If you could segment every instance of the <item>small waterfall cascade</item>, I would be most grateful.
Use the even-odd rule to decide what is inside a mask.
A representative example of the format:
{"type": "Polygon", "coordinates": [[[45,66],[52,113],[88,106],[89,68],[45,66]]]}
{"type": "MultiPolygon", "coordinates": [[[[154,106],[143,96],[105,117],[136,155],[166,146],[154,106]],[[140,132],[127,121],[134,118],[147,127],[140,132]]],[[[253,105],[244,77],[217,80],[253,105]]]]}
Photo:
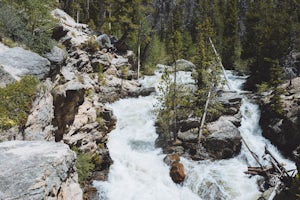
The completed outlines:
{"type": "MultiPolygon", "coordinates": [[[[241,152],[237,157],[230,159],[215,161],[193,161],[182,158],[182,163],[184,164],[187,177],[183,185],[175,185],[169,176],[169,168],[163,161],[164,155],[160,149],[155,148],[155,141],[157,137],[155,130],[155,120],[154,105],[158,103],[155,94],[149,96],[136,98],[122,99],[110,105],[118,119],[116,129],[110,132],[108,146],[112,158],[114,162],[110,169],[108,181],[104,182],[96,181],[94,183],[100,193],[99,199],[108,200],[192,200],[200,199],[207,200],[256,200],[260,195],[259,188],[257,182],[261,177],[255,176],[251,178],[244,173],[248,166],[257,166],[256,162],[243,144],[241,152]]],[[[259,125],[260,111],[258,106],[244,97],[240,109],[242,117],[241,125],[239,128],[242,136],[249,146],[258,156],[262,164],[267,162],[261,158],[263,157],[265,145],[278,160],[285,163],[287,169],[291,169],[295,168],[294,163],[282,157],[276,148],[267,140],[262,135],[259,125]]],[[[234,90],[242,93],[240,87],[244,81],[243,77],[237,76],[231,71],[226,71],[231,85],[234,90]]],[[[158,72],[153,76],[146,77],[140,82],[146,87],[157,86],[160,80],[161,74],[158,72]]],[[[186,83],[192,82],[191,73],[187,72],[179,72],[177,75],[179,82],[186,83]]]]}

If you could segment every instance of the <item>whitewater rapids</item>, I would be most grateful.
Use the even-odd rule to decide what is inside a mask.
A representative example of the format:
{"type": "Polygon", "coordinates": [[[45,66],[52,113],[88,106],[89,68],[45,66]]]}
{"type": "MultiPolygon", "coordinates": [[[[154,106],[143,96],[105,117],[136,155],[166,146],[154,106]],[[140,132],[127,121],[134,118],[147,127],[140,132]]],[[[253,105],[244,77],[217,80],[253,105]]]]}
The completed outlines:
{"type": "MultiPolygon", "coordinates": [[[[243,144],[241,152],[237,157],[231,159],[216,161],[192,161],[182,158],[181,160],[185,167],[185,171],[187,176],[185,182],[181,185],[175,184],[169,176],[169,167],[163,161],[164,155],[160,149],[155,148],[155,141],[157,137],[154,124],[156,116],[154,110],[154,105],[158,104],[155,94],[153,95],[146,97],[123,99],[109,105],[113,109],[114,113],[117,117],[117,126],[109,135],[108,147],[112,158],[114,162],[109,171],[108,181],[104,182],[96,181],[94,183],[100,194],[98,199],[105,200],[196,200],[200,199],[207,200],[256,200],[260,195],[259,189],[257,183],[259,177],[255,176],[251,178],[244,174],[248,166],[256,166],[255,161],[243,144]]],[[[258,106],[252,103],[245,97],[242,102],[241,110],[242,120],[239,129],[243,138],[254,152],[261,158],[264,153],[264,148],[266,144],[275,157],[282,162],[286,163],[286,168],[291,169],[295,168],[294,163],[288,160],[283,158],[275,147],[271,145],[269,141],[262,137],[259,125],[260,110],[258,106]]],[[[244,80],[229,71],[227,73],[231,85],[234,90],[241,92],[240,87],[244,80]]],[[[156,86],[159,82],[161,74],[157,72],[155,76],[146,77],[140,82],[146,87],[156,86]]],[[[178,72],[178,82],[188,83],[192,82],[191,74],[187,72],[178,72]]],[[[262,159],[259,160],[263,163],[267,162],[262,159]]]]}

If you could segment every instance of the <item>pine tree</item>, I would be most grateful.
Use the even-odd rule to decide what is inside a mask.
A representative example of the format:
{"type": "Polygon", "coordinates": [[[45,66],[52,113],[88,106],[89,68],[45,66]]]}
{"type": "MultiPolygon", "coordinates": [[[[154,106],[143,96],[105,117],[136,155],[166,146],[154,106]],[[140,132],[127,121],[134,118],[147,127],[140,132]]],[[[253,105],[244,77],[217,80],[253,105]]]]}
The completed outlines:
{"type": "Polygon", "coordinates": [[[235,54],[236,54],[235,48],[238,43],[238,13],[238,1],[236,0],[227,0],[226,3],[226,7],[224,19],[224,30],[222,40],[222,47],[223,47],[221,52],[222,62],[226,69],[233,69],[234,67],[234,61],[237,59],[235,54]]]}
{"type": "Polygon", "coordinates": [[[288,22],[290,17],[286,13],[287,9],[281,1],[276,2],[271,0],[266,1],[253,1],[248,5],[250,6],[246,18],[246,26],[247,28],[245,38],[242,42],[242,58],[249,60],[249,68],[251,75],[247,81],[246,88],[251,90],[256,89],[255,86],[264,82],[269,83],[271,80],[271,63],[266,61],[269,59],[274,60],[278,59],[280,65],[282,65],[284,58],[289,52],[289,48],[290,40],[288,36],[291,30],[291,24],[286,22],[288,22]]]}

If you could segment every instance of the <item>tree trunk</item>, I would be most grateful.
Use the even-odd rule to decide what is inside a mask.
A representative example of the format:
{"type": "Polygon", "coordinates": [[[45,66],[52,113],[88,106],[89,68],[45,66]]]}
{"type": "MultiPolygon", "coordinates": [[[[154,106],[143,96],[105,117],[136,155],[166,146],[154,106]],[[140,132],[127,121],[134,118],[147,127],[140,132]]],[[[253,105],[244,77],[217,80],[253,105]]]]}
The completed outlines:
{"type": "Polygon", "coordinates": [[[138,50],[137,48],[138,53],[137,51],[138,57],[138,66],[137,79],[139,80],[140,71],[141,59],[140,60],[141,54],[141,39],[142,23],[140,19],[140,24],[138,32],[138,50]]]}
{"type": "Polygon", "coordinates": [[[79,23],[80,17],[80,12],[81,11],[77,10],[77,14],[76,17],[77,15],[76,22],[79,23]]]}
{"type": "Polygon", "coordinates": [[[213,87],[211,87],[208,93],[208,94],[205,106],[203,115],[201,121],[199,129],[198,127],[199,131],[198,138],[198,142],[202,142],[201,141],[202,136],[203,128],[205,121],[206,116],[209,103],[211,95],[211,92],[213,87]]]}
{"type": "Polygon", "coordinates": [[[226,72],[221,60],[221,58],[220,58],[218,53],[217,52],[215,47],[210,37],[209,39],[210,43],[218,60],[222,69],[226,83],[228,87],[228,89],[231,89],[231,87],[229,83],[228,78],[226,74],[226,72]]]}
{"type": "Polygon", "coordinates": [[[174,94],[173,101],[174,117],[174,132],[173,137],[174,135],[174,141],[176,141],[177,137],[177,104],[176,99],[177,101],[176,95],[177,89],[176,91],[177,83],[177,68],[176,59],[174,58],[174,85],[174,92],[173,90],[174,94]]]}

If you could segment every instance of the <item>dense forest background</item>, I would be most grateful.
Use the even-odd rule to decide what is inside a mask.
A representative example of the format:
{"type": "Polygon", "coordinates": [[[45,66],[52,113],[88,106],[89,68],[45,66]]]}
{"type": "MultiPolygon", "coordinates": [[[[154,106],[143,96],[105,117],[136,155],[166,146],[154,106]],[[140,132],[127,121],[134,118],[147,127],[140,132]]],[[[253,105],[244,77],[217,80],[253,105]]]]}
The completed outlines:
{"type": "Polygon", "coordinates": [[[201,34],[209,34],[215,43],[220,54],[225,68],[239,70],[243,72],[250,72],[251,76],[246,85],[247,89],[255,90],[260,88],[276,86],[279,79],[283,76],[281,72],[285,71],[289,76],[293,76],[297,73],[294,56],[299,50],[300,45],[299,30],[300,4],[298,0],[286,0],[282,1],[272,0],[261,1],[257,0],[190,0],[186,1],[180,0],[153,1],[147,0],[116,1],[111,0],[61,0],[59,6],[81,22],[87,23],[96,31],[115,35],[126,42],[133,49],[137,50],[137,45],[141,40],[141,58],[144,68],[155,65],[159,62],[171,62],[167,55],[171,55],[174,48],[172,41],[176,40],[176,44],[179,48],[178,57],[193,61],[197,64],[199,53],[199,38],[201,34]],[[209,25],[212,29],[211,34],[206,30],[209,25]]]}
{"type": "Polygon", "coordinates": [[[201,51],[209,46],[209,41],[206,40],[204,45],[199,44],[202,36],[211,38],[216,45],[224,66],[228,69],[233,69],[252,74],[244,87],[251,90],[264,89],[278,85],[283,76],[293,77],[298,74],[295,56],[300,47],[299,29],[300,5],[299,0],[286,0],[282,1],[272,0],[261,1],[257,0],[190,0],[186,1],[180,0],[128,0],[69,0],[51,1],[27,0],[23,1],[15,0],[2,0],[0,4],[0,29],[1,35],[10,37],[15,41],[20,41],[40,53],[49,50],[52,44],[50,39],[52,27],[55,23],[48,11],[55,7],[59,7],[66,11],[79,22],[89,24],[90,28],[94,30],[96,34],[104,33],[117,36],[121,41],[125,41],[129,47],[137,52],[137,48],[141,44],[141,61],[144,72],[151,72],[151,68],[158,63],[172,63],[175,52],[177,58],[182,58],[192,61],[197,65],[201,64],[199,57],[201,51]]]}

